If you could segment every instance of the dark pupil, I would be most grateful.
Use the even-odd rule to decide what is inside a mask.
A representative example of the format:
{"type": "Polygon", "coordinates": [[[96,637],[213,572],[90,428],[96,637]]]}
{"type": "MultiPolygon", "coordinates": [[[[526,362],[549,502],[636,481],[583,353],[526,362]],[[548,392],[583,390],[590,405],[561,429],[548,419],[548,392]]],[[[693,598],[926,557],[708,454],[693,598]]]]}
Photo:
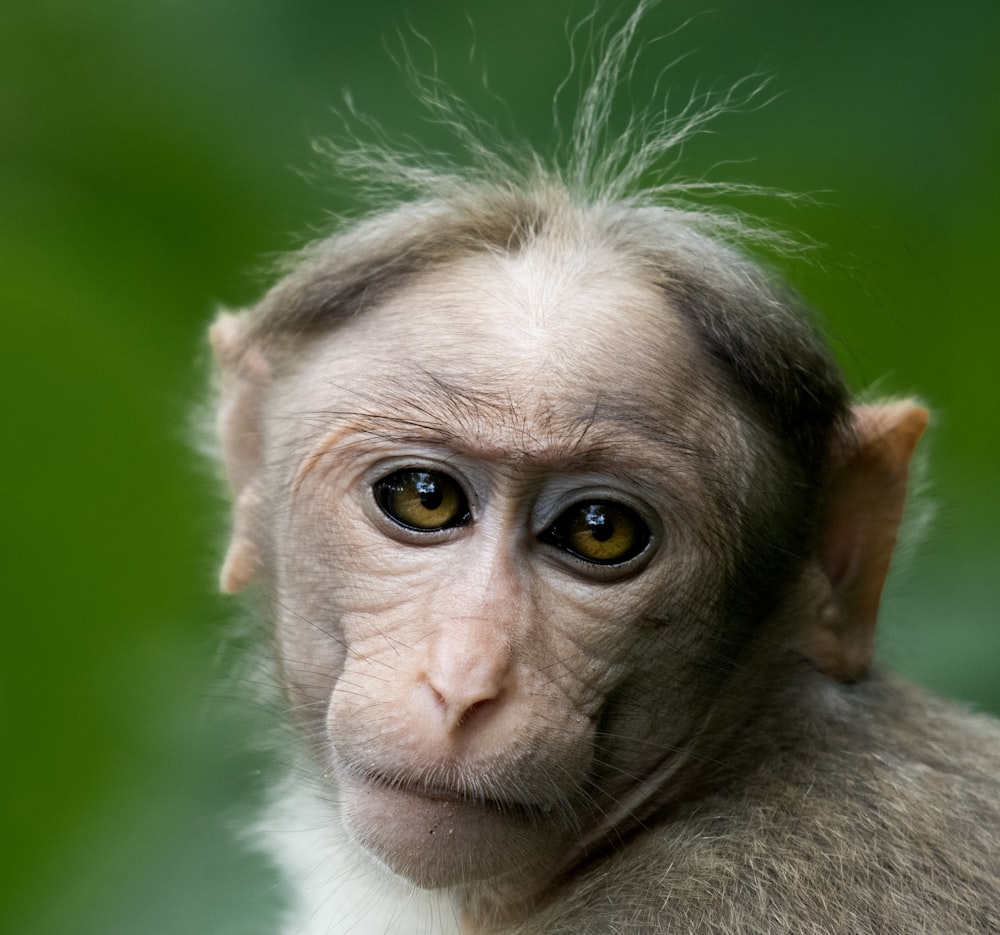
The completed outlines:
{"type": "Polygon", "coordinates": [[[420,500],[421,504],[426,510],[431,511],[438,509],[441,505],[443,501],[443,493],[439,490],[437,485],[433,479],[426,475],[419,476],[415,484],[420,500]]]}
{"type": "Polygon", "coordinates": [[[599,542],[606,542],[614,536],[615,532],[614,525],[601,506],[593,505],[587,508],[585,519],[593,538],[599,542]]]}

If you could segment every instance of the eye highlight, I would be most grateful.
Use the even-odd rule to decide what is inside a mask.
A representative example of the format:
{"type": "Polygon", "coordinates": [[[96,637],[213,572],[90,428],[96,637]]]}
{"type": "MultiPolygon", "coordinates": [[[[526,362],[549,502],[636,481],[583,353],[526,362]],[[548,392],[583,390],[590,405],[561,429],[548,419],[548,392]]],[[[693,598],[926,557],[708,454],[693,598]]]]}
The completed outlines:
{"type": "Polygon", "coordinates": [[[393,472],[372,484],[373,495],[379,507],[388,518],[404,528],[420,532],[435,532],[469,524],[472,518],[467,498],[462,488],[453,478],[441,472],[412,468],[405,468],[393,472]]]}
{"type": "Polygon", "coordinates": [[[640,555],[650,543],[652,536],[650,529],[635,510],[619,502],[594,500],[578,502],[562,512],[552,524],[540,534],[539,539],[587,562],[597,565],[613,566],[623,564],[640,555]]]}

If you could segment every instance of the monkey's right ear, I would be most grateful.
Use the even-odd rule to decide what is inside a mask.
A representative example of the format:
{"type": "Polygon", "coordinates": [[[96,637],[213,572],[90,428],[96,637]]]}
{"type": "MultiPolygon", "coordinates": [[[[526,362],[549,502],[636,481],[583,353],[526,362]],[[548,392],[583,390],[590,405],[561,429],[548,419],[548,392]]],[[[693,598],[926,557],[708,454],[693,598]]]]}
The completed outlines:
{"type": "Polygon", "coordinates": [[[818,621],[806,637],[805,652],[821,670],[843,681],[858,680],[868,670],[874,653],[875,629],[881,596],[904,511],[911,456],[929,420],[928,411],[908,400],[858,407],[853,410],[851,421],[834,445],[832,475],[826,506],[818,560],[829,591],[818,621]]]}
{"type": "Polygon", "coordinates": [[[262,566],[256,531],[261,494],[264,447],[262,420],[265,391],[271,379],[271,368],[261,352],[245,342],[243,322],[237,314],[221,313],[209,330],[209,337],[221,374],[221,388],[217,416],[217,428],[226,471],[233,497],[233,531],[220,576],[221,589],[228,594],[238,592],[256,577],[262,566]]]}

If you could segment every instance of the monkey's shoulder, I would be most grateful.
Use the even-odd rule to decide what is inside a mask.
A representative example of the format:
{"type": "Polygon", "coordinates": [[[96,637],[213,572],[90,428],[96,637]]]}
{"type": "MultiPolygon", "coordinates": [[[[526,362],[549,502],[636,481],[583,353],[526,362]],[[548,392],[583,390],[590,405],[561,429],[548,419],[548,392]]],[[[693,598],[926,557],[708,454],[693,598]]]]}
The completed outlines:
{"type": "Polygon", "coordinates": [[[748,729],[756,737],[754,766],[747,773],[653,822],[588,875],[568,905],[591,907],[567,926],[553,918],[545,933],[684,933],[690,935],[753,933],[983,933],[1000,931],[1000,721],[971,713],[889,675],[878,675],[856,686],[818,683],[804,701],[776,706],[748,729]]]}

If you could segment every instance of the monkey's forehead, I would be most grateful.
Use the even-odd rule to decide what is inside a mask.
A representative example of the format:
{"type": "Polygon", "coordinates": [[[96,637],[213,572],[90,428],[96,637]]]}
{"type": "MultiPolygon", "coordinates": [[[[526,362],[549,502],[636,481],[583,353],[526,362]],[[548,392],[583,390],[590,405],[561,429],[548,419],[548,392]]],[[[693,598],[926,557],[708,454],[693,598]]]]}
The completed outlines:
{"type": "Polygon", "coordinates": [[[480,254],[431,273],[315,341],[303,353],[292,379],[279,392],[275,415],[313,413],[316,417],[285,423],[308,435],[307,447],[331,432],[342,438],[344,432],[394,445],[431,445],[496,459],[593,465],[605,471],[628,458],[652,471],[664,459],[693,461],[718,448],[719,437],[727,437],[732,449],[743,428],[714,365],[709,363],[662,292],[596,253],[554,256],[551,251],[529,251],[517,256],[480,254]]]}
{"type": "Polygon", "coordinates": [[[530,403],[592,406],[595,400],[617,396],[631,398],[639,393],[646,403],[660,401],[679,388],[689,395],[695,381],[710,385],[711,367],[663,291],[623,268],[621,260],[597,250],[554,250],[537,248],[510,255],[481,254],[464,258],[422,276],[378,304],[344,322],[303,352],[297,370],[320,382],[355,388],[434,377],[455,387],[479,388],[530,403]]]}

